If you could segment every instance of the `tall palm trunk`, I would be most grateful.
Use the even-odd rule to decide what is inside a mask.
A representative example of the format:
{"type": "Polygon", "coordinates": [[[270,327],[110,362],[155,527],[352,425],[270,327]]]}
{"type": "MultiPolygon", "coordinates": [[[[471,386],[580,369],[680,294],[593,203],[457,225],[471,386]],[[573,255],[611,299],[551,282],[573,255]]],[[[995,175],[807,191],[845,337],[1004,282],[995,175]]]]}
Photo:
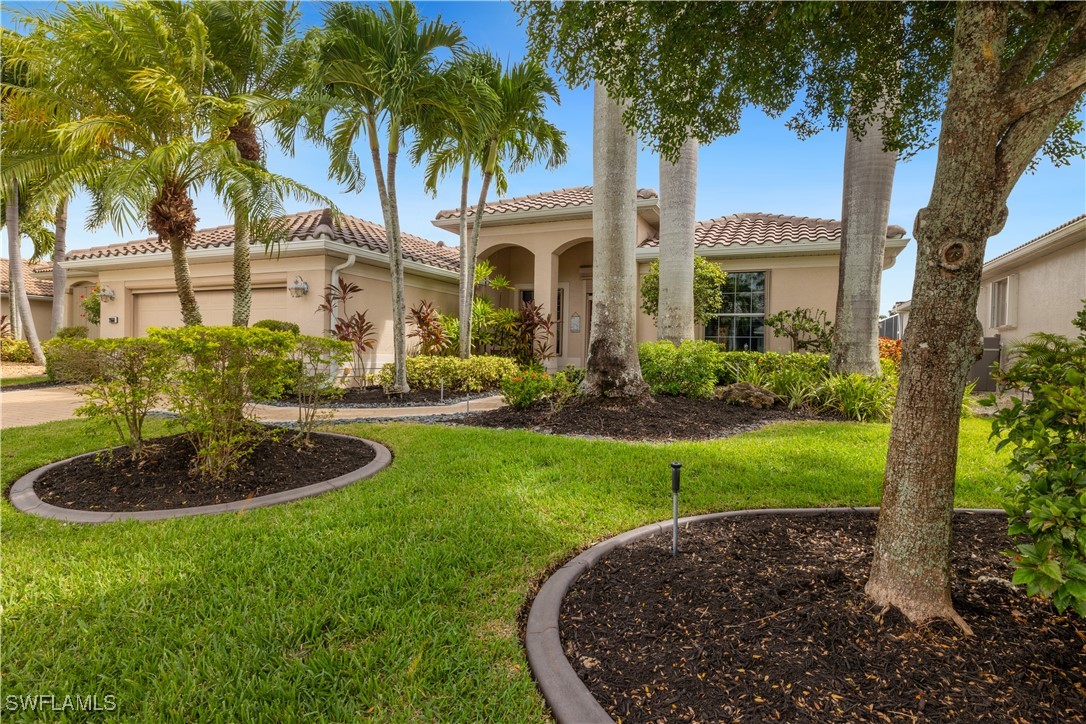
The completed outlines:
{"type": "MultiPolygon", "coordinates": [[[[249,210],[243,207],[235,210],[235,234],[233,252],[233,289],[232,326],[248,326],[250,318],[252,294],[249,223],[249,210]]],[[[228,137],[233,140],[242,159],[251,163],[260,163],[262,156],[262,151],[252,118],[246,113],[229,129],[228,137]]]]}
{"type": "Polygon", "coordinates": [[[847,130],[842,211],[842,228],[835,338],[831,356],[832,371],[838,374],[860,373],[867,375],[881,375],[878,353],[878,307],[887,228],[897,153],[883,150],[883,137],[879,115],[880,106],[862,128],[862,138],[856,138],[851,127],[847,130]]]}
{"type": "Polygon", "coordinates": [[[471,338],[471,315],[474,298],[474,271],[469,276],[468,252],[467,213],[471,164],[469,156],[465,153],[462,170],[460,204],[459,231],[460,277],[460,290],[458,315],[460,323],[459,353],[462,358],[470,358],[472,349],[471,338]]]}
{"type": "Polygon", "coordinates": [[[593,173],[593,304],[589,351],[586,368],[585,390],[587,394],[599,396],[634,397],[644,395],[648,389],[642,377],[638,359],[636,333],[637,310],[636,223],[636,175],[637,139],[627,131],[622,119],[623,108],[609,98],[605,88],[597,81],[594,94],[593,173]]]}
{"type": "Polygon", "coordinates": [[[202,324],[202,318],[192,284],[187,255],[187,245],[194,235],[197,218],[194,212],[194,206],[186,188],[177,182],[168,182],[163,185],[158,197],[152,204],[149,215],[149,228],[169,245],[176,287],[180,302],[183,322],[186,326],[198,326],[202,324]]]}
{"type": "Polygon", "coordinates": [[[65,257],[66,251],[66,236],[68,199],[64,198],[57,205],[55,221],[55,237],[52,258],[53,299],[51,313],[51,335],[55,336],[58,330],[65,325],[65,305],[67,273],[61,264],[65,257]]]}
{"type": "Polygon", "coordinates": [[[406,371],[406,313],[404,271],[401,240],[395,191],[395,174],[398,149],[398,129],[394,126],[389,129],[389,147],[387,153],[388,170],[387,179],[382,166],[378,130],[375,118],[371,114],[366,121],[371,153],[389,248],[389,261],[391,278],[394,354],[394,372],[393,389],[401,393],[410,392],[406,371]]]}
{"type": "MultiPolygon", "coordinates": [[[[491,143],[491,148],[485,161],[484,170],[478,203],[472,218],[472,226],[470,240],[465,255],[464,273],[470,281],[471,289],[468,297],[466,313],[467,327],[461,321],[461,346],[462,356],[470,356],[470,343],[472,330],[471,315],[474,299],[474,280],[481,229],[485,215],[483,211],[487,201],[488,190],[493,178],[496,160],[497,146],[496,141],[491,143]],[[467,334],[468,346],[468,354],[463,354],[465,329],[467,334]]],[[[462,312],[461,320],[465,319],[462,312]]]]}
{"type": "Polygon", "coordinates": [[[45,359],[39,341],[26,292],[23,266],[21,255],[21,239],[19,217],[19,197],[17,184],[13,183],[10,190],[7,206],[5,211],[9,245],[9,267],[11,275],[9,290],[9,308],[17,311],[24,335],[30,348],[32,356],[36,364],[45,365],[45,359]]]}
{"type": "Polygon", "coordinates": [[[695,230],[698,153],[698,141],[691,137],[683,144],[676,164],[661,157],[659,173],[661,189],[660,193],[659,272],[658,327],[659,338],[676,344],[694,337],[694,236],[695,230]]]}

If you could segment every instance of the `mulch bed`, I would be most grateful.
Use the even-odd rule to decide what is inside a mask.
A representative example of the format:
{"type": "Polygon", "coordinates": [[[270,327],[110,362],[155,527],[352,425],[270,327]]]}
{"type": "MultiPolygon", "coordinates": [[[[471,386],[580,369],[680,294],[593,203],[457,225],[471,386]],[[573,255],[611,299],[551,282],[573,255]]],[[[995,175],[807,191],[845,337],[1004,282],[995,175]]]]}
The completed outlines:
{"type": "Polygon", "coordinates": [[[125,447],[115,450],[114,454],[84,457],[48,471],[35,482],[34,491],[45,502],[63,508],[100,511],[133,511],[184,508],[231,502],[284,491],[335,478],[364,466],[376,457],[373,448],[360,439],[349,440],[313,434],[310,447],[295,448],[296,432],[277,431],[278,443],[270,439],[262,441],[247,460],[222,481],[210,482],[194,477],[191,472],[196,450],[186,434],[154,439],[145,443],[146,456],[138,462],[131,462],[125,447]]]}
{"type": "MultiPolygon", "coordinates": [[[[467,399],[474,399],[495,394],[494,392],[470,393],[449,390],[445,390],[443,396],[441,390],[418,389],[402,395],[387,395],[381,387],[360,388],[346,388],[343,395],[327,403],[324,407],[339,408],[351,407],[366,408],[428,406],[459,403],[467,399]]],[[[296,404],[296,397],[287,397],[272,403],[277,405],[292,406],[296,404]]]]}
{"type": "Polygon", "coordinates": [[[569,661],[600,703],[619,721],[944,721],[1086,721],[1086,622],[1069,611],[1064,614],[1008,585],[1013,569],[1001,551],[1010,545],[1003,516],[957,514],[954,599],[957,610],[972,626],[976,635],[965,638],[952,623],[912,626],[894,611],[882,615],[863,596],[876,520],[872,514],[851,513],[806,517],[751,517],[708,522],[680,532],[680,556],[670,555],[670,536],[657,536],[617,550],[583,574],[565,597],[560,629],[569,661]]]}
{"type": "Polygon", "coordinates": [[[540,402],[522,411],[508,407],[462,416],[456,420],[456,424],[507,429],[529,429],[537,432],[638,441],[700,440],[725,437],[758,429],[772,423],[802,420],[836,420],[840,417],[803,410],[790,410],[780,403],[766,410],[728,404],[718,400],[653,395],[640,402],[614,398],[585,398],[574,400],[554,413],[548,402],[540,402]]]}

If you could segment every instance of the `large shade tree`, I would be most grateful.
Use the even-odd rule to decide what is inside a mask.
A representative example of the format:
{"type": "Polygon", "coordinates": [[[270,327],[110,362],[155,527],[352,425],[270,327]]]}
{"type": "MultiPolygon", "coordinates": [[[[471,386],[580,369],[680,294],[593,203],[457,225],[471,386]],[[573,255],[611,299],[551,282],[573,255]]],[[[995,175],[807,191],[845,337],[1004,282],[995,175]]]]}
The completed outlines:
{"type": "Polygon", "coordinates": [[[888,146],[909,153],[932,144],[937,125],[939,152],[931,200],[917,215],[914,232],[918,247],[912,314],[905,338],[896,413],[892,423],[881,510],[868,594],[876,603],[897,608],[913,621],[947,617],[967,627],[954,610],[950,596],[952,520],[960,404],[968,370],[980,351],[980,327],[976,312],[986,240],[1004,224],[1009,193],[1043,150],[1058,164],[1083,150],[1075,140],[1086,82],[1086,3],[977,3],[956,4],[866,3],[644,4],[633,23],[628,10],[611,5],[521,3],[536,50],[575,70],[591,65],[603,80],[634,100],[627,118],[665,152],[675,154],[690,129],[703,141],[729,129],[739,104],[760,100],[757,93],[772,84],[787,102],[797,88],[804,87],[803,107],[792,126],[805,133],[825,124],[839,128],[854,120],[878,118],[888,146]],[[672,31],[681,27],[685,51],[660,59],[653,40],[660,27],[672,31]],[[880,104],[892,91],[898,93],[896,104],[880,104]]]}
{"type": "Polygon", "coordinates": [[[406,2],[394,2],[378,9],[346,3],[333,3],[325,8],[318,55],[308,94],[309,111],[302,118],[310,134],[326,143],[330,151],[330,167],[334,176],[350,190],[360,190],[364,181],[354,149],[357,139],[366,138],[388,238],[392,291],[392,320],[394,340],[394,388],[401,392],[409,391],[406,370],[406,307],[404,287],[404,267],[396,183],[398,158],[407,133],[418,120],[424,108],[446,102],[448,79],[438,61],[439,51],[461,52],[465,42],[460,29],[439,19],[423,20],[414,5],[406,2]]]}

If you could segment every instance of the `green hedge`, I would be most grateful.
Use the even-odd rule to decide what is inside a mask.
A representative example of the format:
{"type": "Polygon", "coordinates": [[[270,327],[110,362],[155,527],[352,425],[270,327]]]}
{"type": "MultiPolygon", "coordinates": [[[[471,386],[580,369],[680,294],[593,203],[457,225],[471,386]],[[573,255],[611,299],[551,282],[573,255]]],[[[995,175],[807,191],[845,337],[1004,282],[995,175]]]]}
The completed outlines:
{"type": "Polygon", "coordinates": [[[19,340],[7,338],[0,338],[0,360],[8,362],[21,363],[33,363],[33,357],[28,343],[24,340],[19,340]]]}
{"type": "Polygon", "coordinates": [[[687,340],[677,347],[669,341],[649,342],[641,344],[638,351],[642,375],[653,393],[696,398],[711,398],[718,377],[719,359],[722,354],[718,345],[714,342],[687,340]]]}
{"type": "MultiPolygon", "coordinates": [[[[520,369],[514,360],[504,357],[479,355],[466,359],[454,357],[421,356],[411,357],[406,360],[408,384],[414,389],[439,389],[443,384],[445,389],[472,392],[499,389],[503,378],[517,374],[520,369]]],[[[392,386],[394,378],[394,365],[388,362],[381,369],[379,376],[380,384],[386,388],[392,386]]]]}

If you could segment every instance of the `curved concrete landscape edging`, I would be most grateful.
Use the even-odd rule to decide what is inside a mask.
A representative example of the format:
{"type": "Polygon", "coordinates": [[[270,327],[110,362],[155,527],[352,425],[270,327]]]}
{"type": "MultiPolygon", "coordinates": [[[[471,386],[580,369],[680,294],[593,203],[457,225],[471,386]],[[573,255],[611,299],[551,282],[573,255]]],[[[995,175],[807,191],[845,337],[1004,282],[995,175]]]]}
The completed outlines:
{"type": "Polygon", "coordinates": [[[33,488],[35,481],[47,471],[74,460],[99,454],[104,451],[88,453],[52,463],[32,471],[23,476],[12,485],[9,496],[11,503],[20,511],[42,517],[77,523],[103,523],[124,520],[154,521],[191,516],[235,512],[284,503],[318,495],[371,477],[392,463],[392,455],[388,448],[381,444],[370,440],[332,433],[316,433],[338,438],[361,440],[374,449],[375,457],[373,461],[358,469],[332,479],[285,491],[227,503],[175,509],[115,512],[91,511],[62,508],[43,502],[36,494],[33,488]]]}
{"type": "MultiPolygon", "coordinates": [[[[531,671],[558,724],[601,724],[614,721],[580,679],[566,658],[560,637],[559,616],[564,597],[580,575],[613,550],[661,533],[670,533],[673,521],[668,520],[634,529],[591,547],[564,565],[548,578],[537,594],[530,609],[526,627],[525,644],[531,671]]],[[[681,527],[726,518],[771,515],[812,516],[830,513],[857,512],[878,512],[878,507],[844,508],[763,509],[730,511],[680,518],[681,527]]],[[[959,512],[985,514],[1006,514],[1002,509],[955,509],[959,512]]]]}

